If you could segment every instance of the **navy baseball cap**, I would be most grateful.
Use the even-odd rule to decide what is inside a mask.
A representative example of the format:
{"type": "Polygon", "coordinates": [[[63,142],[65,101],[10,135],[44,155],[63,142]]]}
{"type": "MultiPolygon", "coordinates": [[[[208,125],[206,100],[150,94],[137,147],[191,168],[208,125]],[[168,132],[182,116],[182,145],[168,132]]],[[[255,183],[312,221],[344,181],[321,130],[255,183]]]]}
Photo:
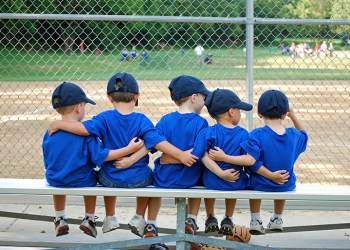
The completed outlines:
{"type": "Polygon", "coordinates": [[[132,75],[128,73],[120,72],[121,73],[117,73],[110,78],[107,85],[107,94],[109,94],[115,92],[129,92],[137,94],[139,93],[139,88],[138,84],[136,80],[132,75]],[[119,86],[116,85],[117,81],[121,81],[121,85],[119,86]]]}
{"type": "Polygon", "coordinates": [[[264,116],[272,118],[281,118],[282,115],[286,114],[289,110],[289,106],[288,99],[284,93],[278,90],[266,90],[261,96],[258,102],[258,113],[259,113],[264,116]]]}
{"type": "Polygon", "coordinates": [[[69,82],[63,82],[63,83],[58,86],[57,86],[52,95],[52,105],[54,109],[62,107],[69,106],[81,103],[82,102],[86,102],[95,105],[96,103],[87,97],[84,91],[77,85],[73,83],[69,82]]]}
{"type": "Polygon", "coordinates": [[[211,91],[207,90],[203,82],[198,79],[198,78],[186,75],[182,75],[177,77],[173,78],[168,87],[170,91],[172,101],[173,100],[177,100],[186,97],[190,96],[197,93],[201,93],[207,96],[210,92],[211,91]]]}
{"type": "Polygon", "coordinates": [[[223,114],[232,108],[238,108],[242,110],[248,111],[252,110],[253,106],[251,104],[241,101],[241,100],[233,91],[226,89],[217,89],[209,94],[206,99],[205,102],[205,106],[207,107],[209,114],[213,117],[223,114]]]}

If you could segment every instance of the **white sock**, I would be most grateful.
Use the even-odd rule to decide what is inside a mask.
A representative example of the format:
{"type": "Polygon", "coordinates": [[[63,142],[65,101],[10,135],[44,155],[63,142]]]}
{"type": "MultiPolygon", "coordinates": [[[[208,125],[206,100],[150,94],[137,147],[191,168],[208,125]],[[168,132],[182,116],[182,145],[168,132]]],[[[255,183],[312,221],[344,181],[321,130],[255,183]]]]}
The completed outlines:
{"type": "Polygon", "coordinates": [[[59,217],[64,217],[62,218],[66,219],[66,214],[65,210],[60,210],[62,211],[55,211],[56,219],[61,218],[59,217]]]}
{"type": "Polygon", "coordinates": [[[145,217],[141,215],[139,215],[135,213],[134,217],[138,217],[136,218],[141,219],[145,217]]]}
{"type": "Polygon", "coordinates": [[[188,214],[187,218],[192,218],[196,223],[197,221],[197,216],[196,216],[192,214],[188,214]]]}
{"type": "Polygon", "coordinates": [[[252,220],[255,219],[261,222],[262,222],[261,215],[260,217],[260,212],[256,212],[258,213],[251,213],[251,218],[252,220]]]}
{"type": "Polygon", "coordinates": [[[85,213],[85,217],[88,217],[92,218],[92,221],[95,222],[95,214],[85,213]]]}
{"type": "Polygon", "coordinates": [[[157,226],[157,224],[156,220],[149,220],[148,219],[147,224],[154,224],[152,225],[157,226]]]}
{"type": "Polygon", "coordinates": [[[272,221],[277,218],[278,219],[282,219],[282,214],[279,214],[273,213],[273,215],[272,215],[270,220],[272,221]]]}

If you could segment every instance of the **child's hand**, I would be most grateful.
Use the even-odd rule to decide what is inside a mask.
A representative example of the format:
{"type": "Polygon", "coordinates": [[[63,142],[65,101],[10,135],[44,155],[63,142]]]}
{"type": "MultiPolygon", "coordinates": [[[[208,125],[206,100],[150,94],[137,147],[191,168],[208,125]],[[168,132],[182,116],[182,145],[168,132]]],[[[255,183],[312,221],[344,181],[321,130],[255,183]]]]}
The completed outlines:
{"type": "Polygon", "coordinates": [[[191,151],[193,150],[186,150],[188,151],[183,151],[180,158],[181,163],[189,167],[191,167],[198,159],[198,157],[191,154],[191,151]]]}
{"type": "Polygon", "coordinates": [[[49,126],[48,131],[49,135],[51,135],[59,130],[58,125],[60,121],[54,121],[50,123],[49,126]]]}
{"type": "Polygon", "coordinates": [[[240,171],[233,169],[226,169],[228,170],[223,170],[219,177],[229,182],[234,182],[239,179],[240,173],[240,171]]]}
{"type": "Polygon", "coordinates": [[[215,146],[214,149],[210,149],[209,152],[209,158],[215,161],[224,161],[225,156],[226,156],[225,152],[221,149],[219,147],[215,146]]]}
{"type": "Polygon", "coordinates": [[[113,165],[117,168],[121,169],[123,168],[127,168],[132,165],[131,160],[130,162],[130,157],[124,157],[120,159],[119,159],[115,161],[114,161],[113,165]]]}
{"type": "Polygon", "coordinates": [[[289,103],[289,110],[287,116],[290,117],[295,115],[293,107],[293,104],[289,103]]]}
{"type": "Polygon", "coordinates": [[[134,137],[130,142],[127,147],[128,147],[131,153],[133,153],[139,150],[143,147],[144,143],[143,140],[139,139],[136,137],[134,137]]]}
{"type": "Polygon", "coordinates": [[[270,180],[278,184],[282,184],[281,185],[289,181],[288,180],[288,179],[290,175],[289,174],[286,170],[280,170],[273,172],[271,176],[271,179],[270,180]]]}

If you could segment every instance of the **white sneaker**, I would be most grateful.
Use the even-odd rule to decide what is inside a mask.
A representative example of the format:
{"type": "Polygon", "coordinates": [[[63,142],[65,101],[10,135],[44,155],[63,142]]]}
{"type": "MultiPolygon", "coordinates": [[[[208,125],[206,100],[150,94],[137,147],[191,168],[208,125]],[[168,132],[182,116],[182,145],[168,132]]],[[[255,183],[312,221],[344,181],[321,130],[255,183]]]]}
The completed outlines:
{"type": "Polygon", "coordinates": [[[115,230],[119,228],[120,228],[120,226],[118,222],[116,217],[114,216],[108,216],[104,218],[102,229],[102,232],[105,233],[115,230]]]}
{"type": "Polygon", "coordinates": [[[140,218],[135,215],[134,215],[130,221],[129,221],[128,225],[132,233],[133,233],[141,237],[143,237],[144,233],[144,229],[146,225],[146,222],[144,218],[140,218]]]}
{"type": "Polygon", "coordinates": [[[260,235],[265,234],[265,229],[262,224],[262,222],[256,219],[252,219],[250,223],[250,233],[253,235],[260,235]]]}
{"type": "Polygon", "coordinates": [[[283,220],[279,218],[274,218],[276,219],[271,220],[271,218],[267,226],[268,231],[269,230],[278,231],[283,231],[283,220]]]}

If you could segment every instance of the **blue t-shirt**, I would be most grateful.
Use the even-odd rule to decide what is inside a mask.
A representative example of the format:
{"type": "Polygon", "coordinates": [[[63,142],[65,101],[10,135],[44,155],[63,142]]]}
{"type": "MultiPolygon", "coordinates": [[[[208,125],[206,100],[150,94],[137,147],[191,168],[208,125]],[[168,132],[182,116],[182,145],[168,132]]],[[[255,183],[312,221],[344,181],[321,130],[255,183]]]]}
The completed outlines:
{"type": "Polygon", "coordinates": [[[47,181],[51,186],[60,187],[88,187],[97,185],[96,173],[94,169],[96,166],[101,166],[108,155],[110,150],[105,148],[98,138],[92,136],[84,137],[60,130],[52,135],[50,137],[47,131],[43,139],[42,145],[44,164],[46,171],[46,177],[47,181]]]}
{"type": "MultiPolygon", "coordinates": [[[[164,136],[169,143],[182,150],[185,151],[193,148],[195,140],[199,132],[204,128],[208,127],[208,122],[196,113],[191,113],[181,114],[178,112],[172,112],[162,117],[156,126],[160,134],[164,136]]],[[[198,185],[202,174],[203,167],[201,161],[198,161],[190,167],[188,167],[182,164],[160,164],[160,158],[158,158],[153,162],[155,163],[154,176],[154,184],[156,187],[167,188],[186,188],[198,185]]]]}
{"type": "MultiPolygon", "coordinates": [[[[134,137],[136,137],[143,140],[147,149],[151,149],[159,143],[165,140],[165,137],[160,136],[153,124],[144,114],[135,112],[130,114],[124,115],[115,110],[108,110],[101,113],[89,120],[83,122],[83,124],[90,134],[98,136],[102,141],[105,147],[113,149],[118,149],[127,146],[134,137]]],[[[130,184],[138,182],[147,178],[153,173],[149,165],[149,158],[148,154],[130,167],[123,169],[118,169],[113,166],[113,161],[105,162],[102,165],[100,171],[109,178],[109,179],[118,184],[130,184]]]]}
{"type": "Polygon", "coordinates": [[[256,164],[249,168],[250,180],[250,187],[255,190],[266,191],[290,191],[295,189],[296,185],[296,177],[294,171],[294,165],[300,154],[306,150],[308,136],[305,131],[299,131],[294,128],[286,128],[285,134],[279,135],[268,126],[254,129],[249,135],[249,139],[241,144],[242,148],[256,160],[256,164]],[[256,172],[261,166],[263,165],[272,172],[279,170],[285,170],[289,172],[290,176],[288,182],[282,184],[278,184],[256,173],[256,172]]]}
{"type": "MultiPolygon", "coordinates": [[[[232,128],[227,128],[220,124],[217,124],[202,130],[199,134],[196,140],[194,148],[192,153],[201,159],[204,155],[209,149],[214,149],[214,146],[221,148],[226,154],[234,156],[238,156],[244,153],[239,144],[248,138],[248,132],[243,128],[239,126],[232,128]]],[[[246,189],[248,185],[248,177],[242,166],[239,166],[223,162],[216,162],[223,170],[232,169],[240,171],[240,175],[239,179],[234,182],[229,182],[220,178],[208,169],[204,167],[204,171],[202,181],[205,186],[210,189],[223,190],[239,190],[246,189]]]]}

